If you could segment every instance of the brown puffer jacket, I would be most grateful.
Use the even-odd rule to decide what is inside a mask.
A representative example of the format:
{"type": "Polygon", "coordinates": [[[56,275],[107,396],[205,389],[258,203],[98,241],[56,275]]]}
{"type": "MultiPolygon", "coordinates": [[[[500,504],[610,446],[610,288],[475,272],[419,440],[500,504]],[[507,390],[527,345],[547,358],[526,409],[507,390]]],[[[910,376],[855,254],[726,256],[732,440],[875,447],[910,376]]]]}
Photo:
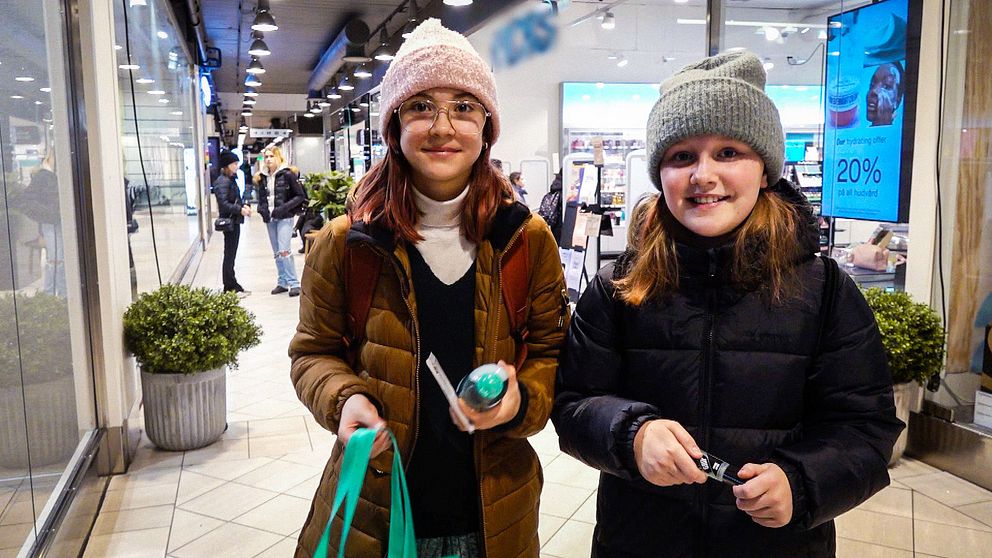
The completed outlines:
{"type": "MultiPolygon", "coordinates": [[[[336,433],[345,399],[358,392],[375,403],[396,437],[404,463],[408,461],[417,438],[417,400],[420,381],[434,381],[419,369],[416,299],[412,290],[410,263],[403,242],[396,242],[390,232],[358,222],[350,226],[347,217],[338,217],[320,232],[303,271],[300,322],[290,347],[292,381],[301,400],[325,429],[336,433]],[[343,272],[345,243],[369,243],[384,259],[367,322],[366,341],[360,349],[358,374],[345,362],[342,338],[346,314],[343,272]]],[[[506,432],[477,431],[474,437],[475,468],[480,481],[481,522],[487,558],[538,557],[538,506],[543,477],[538,457],[525,438],[544,428],[551,410],[558,353],[568,321],[564,284],[556,243],[544,221],[518,204],[499,209],[488,239],[479,244],[476,262],[475,347],[474,365],[515,359],[515,341],[510,335],[507,312],[500,296],[499,257],[513,242],[529,241],[530,292],[528,357],[516,376],[529,393],[528,403],[523,422],[506,432]]],[[[388,534],[392,450],[372,459],[348,541],[347,556],[383,557],[388,534]]],[[[327,523],[340,469],[343,447],[335,444],[298,542],[296,557],[311,557],[327,523]]],[[[339,516],[332,527],[331,549],[338,549],[341,525],[339,516]]]]}

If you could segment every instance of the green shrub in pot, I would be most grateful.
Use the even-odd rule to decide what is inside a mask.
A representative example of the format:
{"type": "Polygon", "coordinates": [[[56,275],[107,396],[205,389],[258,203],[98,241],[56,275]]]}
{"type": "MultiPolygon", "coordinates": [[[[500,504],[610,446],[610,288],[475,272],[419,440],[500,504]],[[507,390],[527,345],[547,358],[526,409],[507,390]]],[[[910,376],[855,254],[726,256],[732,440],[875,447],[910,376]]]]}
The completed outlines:
{"type": "Polygon", "coordinates": [[[871,288],[864,291],[864,295],[876,318],[881,334],[894,384],[913,382],[923,385],[934,375],[941,371],[944,356],[945,334],[939,314],[928,305],[915,302],[908,293],[901,291],[887,292],[878,288],[871,288]]]}
{"type": "Polygon", "coordinates": [[[239,353],[258,344],[262,333],[253,314],[241,307],[235,292],[223,293],[205,288],[195,288],[184,285],[166,284],[155,291],[143,294],[130,305],[124,316],[124,332],[126,347],[136,358],[144,372],[155,374],[187,374],[205,371],[225,366],[236,367],[239,353]]]}
{"type": "Polygon", "coordinates": [[[0,387],[23,384],[33,384],[56,380],[72,374],[71,351],[58,349],[67,345],[69,333],[69,313],[66,299],[40,291],[34,294],[8,293],[0,296],[0,371],[0,387]]]}
{"type": "Polygon", "coordinates": [[[347,174],[339,171],[328,171],[304,174],[302,181],[309,197],[308,208],[317,211],[327,221],[344,214],[346,210],[347,199],[355,181],[347,174]]]}

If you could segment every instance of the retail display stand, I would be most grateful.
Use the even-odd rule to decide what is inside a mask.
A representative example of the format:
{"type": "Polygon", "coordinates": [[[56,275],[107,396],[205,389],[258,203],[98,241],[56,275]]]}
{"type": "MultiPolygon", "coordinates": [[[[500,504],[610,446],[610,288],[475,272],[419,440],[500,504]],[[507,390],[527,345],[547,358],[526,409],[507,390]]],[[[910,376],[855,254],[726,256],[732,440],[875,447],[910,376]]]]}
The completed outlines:
{"type": "Polygon", "coordinates": [[[563,222],[560,249],[560,256],[565,269],[566,285],[572,302],[576,302],[584,287],[589,284],[591,272],[586,268],[588,251],[593,248],[592,239],[596,240],[596,266],[592,273],[599,269],[599,238],[601,234],[612,235],[612,225],[602,206],[595,202],[599,200],[603,181],[603,160],[601,142],[590,162],[588,156],[580,156],[570,155],[565,162],[566,175],[568,182],[563,185],[566,198],[563,208],[563,222]],[[595,168],[595,180],[592,180],[591,172],[595,168]]]}

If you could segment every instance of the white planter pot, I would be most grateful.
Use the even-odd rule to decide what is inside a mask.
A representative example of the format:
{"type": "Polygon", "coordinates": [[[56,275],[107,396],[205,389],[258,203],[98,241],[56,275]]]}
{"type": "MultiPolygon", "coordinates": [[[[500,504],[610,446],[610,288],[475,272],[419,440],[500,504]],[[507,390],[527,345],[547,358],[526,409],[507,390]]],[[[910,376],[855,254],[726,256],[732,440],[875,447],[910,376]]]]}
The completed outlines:
{"type": "Polygon", "coordinates": [[[149,439],[160,449],[179,451],[196,449],[211,444],[222,435],[226,427],[226,366],[213,370],[192,374],[151,374],[141,371],[145,427],[149,439]]]}
{"type": "Polygon", "coordinates": [[[18,469],[43,466],[68,460],[79,441],[73,378],[70,374],[55,380],[0,389],[0,467],[18,469]]]}
{"type": "Polygon", "coordinates": [[[895,465],[901,457],[906,449],[908,437],[908,424],[911,410],[918,410],[921,403],[923,393],[922,388],[918,383],[914,382],[893,384],[893,391],[897,418],[903,422],[906,426],[898,438],[893,449],[892,456],[889,462],[890,467],[895,465]]]}

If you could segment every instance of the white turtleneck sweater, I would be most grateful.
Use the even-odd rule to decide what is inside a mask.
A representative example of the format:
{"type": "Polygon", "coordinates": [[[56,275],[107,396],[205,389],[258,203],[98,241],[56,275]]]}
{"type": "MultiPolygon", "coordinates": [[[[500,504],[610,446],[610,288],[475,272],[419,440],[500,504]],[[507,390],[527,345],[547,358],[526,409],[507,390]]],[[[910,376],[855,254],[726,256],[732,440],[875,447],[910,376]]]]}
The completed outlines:
{"type": "Polygon", "coordinates": [[[417,231],[424,239],[417,243],[416,247],[436,277],[446,285],[451,285],[463,276],[473,263],[477,253],[477,245],[463,236],[461,230],[461,210],[468,191],[468,185],[456,198],[446,201],[436,201],[424,195],[415,188],[413,190],[417,207],[421,214],[416,227],[417,231]]]}

